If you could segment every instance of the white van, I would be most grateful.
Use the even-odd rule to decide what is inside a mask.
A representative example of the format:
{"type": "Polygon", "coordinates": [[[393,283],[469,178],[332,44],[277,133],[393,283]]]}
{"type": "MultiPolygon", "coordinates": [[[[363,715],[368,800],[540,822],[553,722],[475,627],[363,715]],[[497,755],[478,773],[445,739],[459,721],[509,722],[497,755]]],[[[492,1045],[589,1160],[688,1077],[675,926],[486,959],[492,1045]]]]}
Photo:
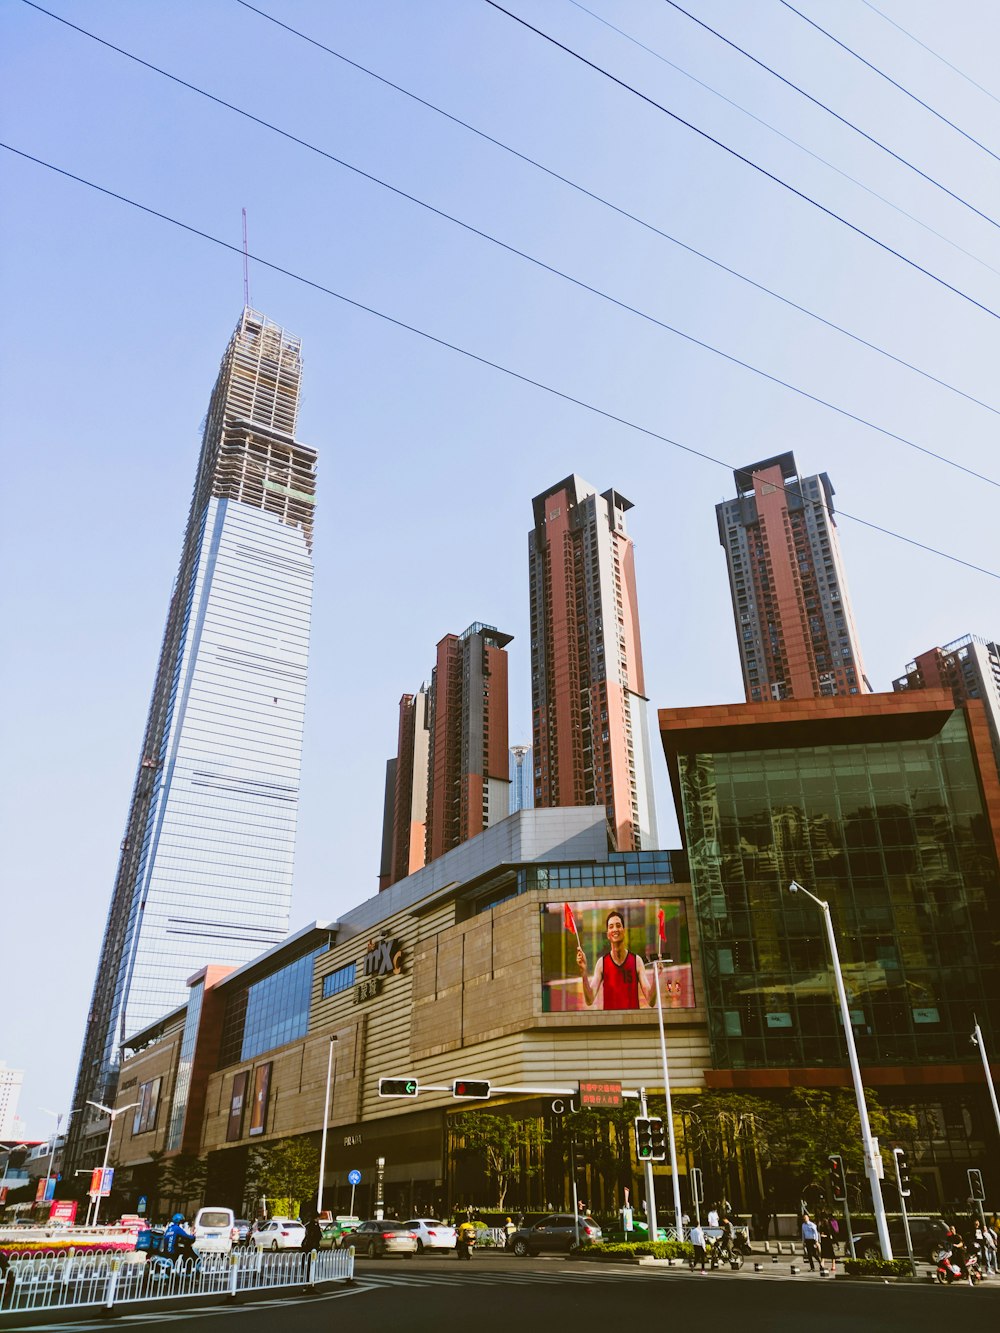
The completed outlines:
{"type": "Polygon", "coordinates": [[[203,1207],[198,1212],[194,1220],[192,1233],[195,1247],[199,1253],[229,1253],[238,1235],[234,1212],[230,1209],[222,1207],[203,1207]]]}

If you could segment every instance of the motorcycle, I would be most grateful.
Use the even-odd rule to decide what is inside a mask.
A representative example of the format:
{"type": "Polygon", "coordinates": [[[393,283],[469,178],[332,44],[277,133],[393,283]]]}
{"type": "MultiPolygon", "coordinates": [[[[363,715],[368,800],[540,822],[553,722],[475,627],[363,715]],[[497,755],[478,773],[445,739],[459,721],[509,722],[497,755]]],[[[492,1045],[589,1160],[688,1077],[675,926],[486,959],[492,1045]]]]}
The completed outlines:
{"type": "Polygon", "coordinates": [[[983,1280],[976,1255],[970,1254],[964,1256],[964,1263],[959,1261],[952,1250],[941,1250],[935,1272],[935,1278],[938,1283],[945,1285],[967,1281],[970,1286],[974,1286],[983,1280]]]}

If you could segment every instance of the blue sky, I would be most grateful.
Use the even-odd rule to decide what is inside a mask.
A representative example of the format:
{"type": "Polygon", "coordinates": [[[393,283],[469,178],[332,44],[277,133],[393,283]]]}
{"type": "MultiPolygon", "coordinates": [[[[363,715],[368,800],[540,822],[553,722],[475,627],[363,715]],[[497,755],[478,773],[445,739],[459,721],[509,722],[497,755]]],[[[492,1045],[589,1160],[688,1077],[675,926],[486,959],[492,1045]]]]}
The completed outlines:
{"type": "MultiPolygon", "coordinates": [[[[52,11],[649,315],[964,466],[998,479],[998,321],[479,0],[261,0],[261,8],[692,246],[989,405],[982,408],[745,284],[229,0],[52,0],[52,11]]],[[[239,256],[0,149],[0,422],[5,456],[2,585],[4,976],[0,1059],[27,1070],[21,1110],[34,1134],[50,1132],[42,1106],[66,1111],[212,382],[244,298],[239,256]]],[[[252,305],[302,338],[305,367],[299,437],[320,450],[314,618],[293,926],[336,915],[376,891],[384,762],[395,746],[396,700],[429,674],[436,640],[479,619],[511,633],[511,739],[530,738],[526,555],[532,496],[571,471],[631,498],[647,685],[653,707],[736,701],[743,696],[715,504],[733,493],[731,472],[427,341],[257,263],[250,263],[252,305]]],[[[90,41],[18,0],[0,3],[0,139],[239,247],[245,206],[251,253],[564,393],[736,466],[792,448],[804,473],[828,471],[842,510],[997,571],[997,490],[621,309],[90,41]]],[[[658,0],[510,0],[515,12],[987,307],[1000,312],[1000,94],[997,9],[985,1],[805,0],[798,7],[986,146],[987,152],[883,81],[776,0],[691,0],[690,10],[953,192],[956,200],[658,0]]],[[[1000,633],[1000,583],[844,519],[839,530],[868,677],[883,690],[917,652],[967,633],[1000,633]]],[[[655,769],[662,843],[678,842],[662,758],[655,769]]]]}

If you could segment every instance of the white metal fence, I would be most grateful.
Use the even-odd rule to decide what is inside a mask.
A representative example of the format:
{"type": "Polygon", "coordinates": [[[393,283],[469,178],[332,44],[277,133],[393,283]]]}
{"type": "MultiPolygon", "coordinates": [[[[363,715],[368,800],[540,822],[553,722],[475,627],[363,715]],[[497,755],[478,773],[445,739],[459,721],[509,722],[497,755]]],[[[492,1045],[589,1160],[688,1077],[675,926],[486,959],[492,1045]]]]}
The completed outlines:
{"type": "Polygon", "coordinates": [[[279,1287],[307,1287],[322,1282],[353,1279],[354,1255],[352,1248],[308,1253],[293,1251],[271,1253],[249,1250],[236,1250],[230,1255],[207,1255],[197,1260],[174,1264],[160,1258],[142,1259],[130,1254],[11,1258],[9,1271],[0,1291],[0,1314],[21,1311],[64,1309],[68,1307],[103,1307],[184,1297],[227,1296],[279,1287]]]}

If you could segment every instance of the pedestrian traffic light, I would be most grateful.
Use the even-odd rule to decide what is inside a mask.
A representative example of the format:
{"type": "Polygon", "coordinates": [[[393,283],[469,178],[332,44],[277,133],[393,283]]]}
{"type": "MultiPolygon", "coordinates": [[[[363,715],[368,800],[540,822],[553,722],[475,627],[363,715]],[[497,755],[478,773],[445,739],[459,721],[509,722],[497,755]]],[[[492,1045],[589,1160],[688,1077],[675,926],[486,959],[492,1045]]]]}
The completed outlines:
{"type": "Polygon", "coordinates": [[[490,1081],[480,1080],[463,1080],[455,1080],[452,1085],[453,1097],[464,1099],[489,1099],[491,1086],[490,1081]]]}
{"type": "Polygon", "coordinates": [[[846,1181],[842,1156],[838,1154],[829,1154],[828,1163],[831,1195],[834,1202],[843,1202],[847,1199],[846,1181]]]}
{"type": "Polygon", "coordinates": [[[636,1117],[634,1122],[635,1126],[636,1154],[638,1160],[652,1160],[653,1154],[651,1127],[651,1120],[646,1117],[636,1117]]]}
{"type": "Polygon", "coordinates": [[[418,1084],[416,1079],[410,1078],[402,1079],[380,1078],[379,1083],[379,1097],[414,1097],[418,1095],[418,1084]]]}
{"type": "Polygon", "coordinates": [[[895,1160],[898,1191],[901,1198],[909,1197],[911,1193],[911,1183],[908,1163],[905,1151],[901,1148],[894,1148],[893,1153],[895,1160]]]}
{"type": "Polygon", "coordinates": [[[983,1201],[985,1197],[984,1185],[981,1171],[978,1169],[968,1169],[967,1172],[970,1198],[975,1201],[983,1201]]]}
{"type": "Polygon", "coordinates": [[[663,1119],[656,1117],[649,1119],[651,1151],[650,1159],[654,1161],[665,1161],[667,1155],[665,1133],[665,1125],[663,1119]]]}

